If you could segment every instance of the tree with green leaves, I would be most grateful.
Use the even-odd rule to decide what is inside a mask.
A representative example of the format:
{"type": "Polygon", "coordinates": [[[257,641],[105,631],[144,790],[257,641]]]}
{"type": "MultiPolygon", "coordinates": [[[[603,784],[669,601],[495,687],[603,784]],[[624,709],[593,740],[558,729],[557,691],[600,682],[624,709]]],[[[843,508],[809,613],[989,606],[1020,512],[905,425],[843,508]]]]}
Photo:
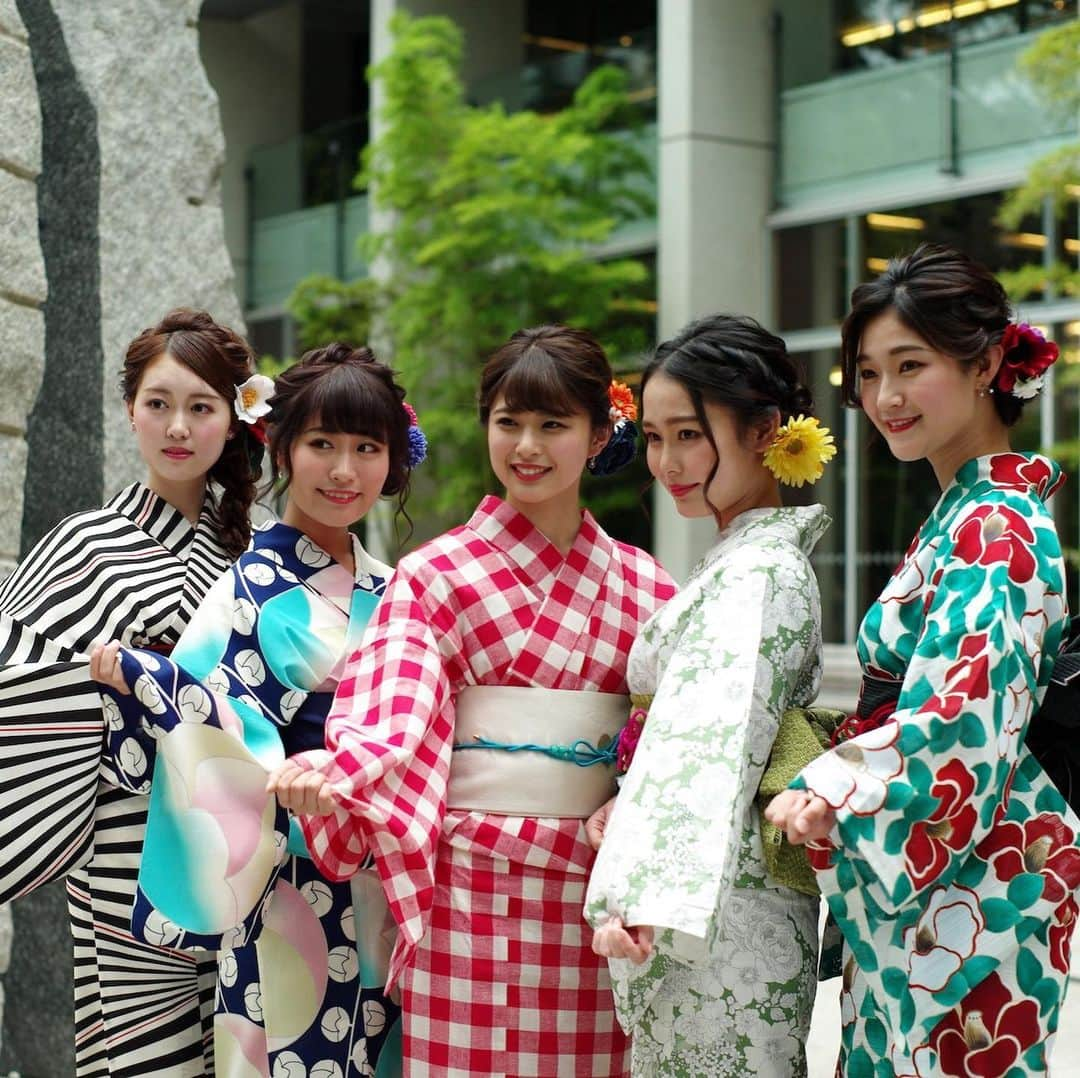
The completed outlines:
{"type": "MultiPolygon", "coordinates": [[[[519,327],[557,321],[587,328],[599,336],[614,360],[629,363],[652,343],[646,321],[632,312],[651,298],[648,269],[636,258],[598,258],[597,251],[622,225],[653,215],[649,162],[630,133],[638,115],[628,99],[625,75],[615,67],[599,67],[582,83],[569,107],[550,116],[527,110],[509,114],[500,103],[481,107],[468,104],[460,73],[463,44],[460,29],[445,17],[412,18],[402,12],[392,19],[393,49],[368,75],[383,88],[382,133],[367,148],[357,187],[368,187],[387,227],[362,238],[367,259],[380,267],[374,281],[346,284],[323,278],[304,282],[289,302],[303,339],[322,340],[333,330],[368,324],[374,309],[392,360],[418,409],[432,449],[412,502],[418,535],[463,519],[491,483],[474,401],[479,372],[485,358],[519,327]]],[[[637,501],[637,484],[622,498],[637,501]]]]}
{"type": "MultiPolygon", "coordinates": [[[[1019,69],[1031,82],[1049,108],[1075,119],[1080,109],[1080,21],[1072,20],[1046,30],[1020,57],[1019,69]]],[[[1030,168],[1025,183],[1006,197],[998,216],[999,222],[1006,228],[1016,229],[1027,215],[1040,213],[1048,198],[1057,217],[1063,217],[1080,191],[1080,142],[1072,142],[1037,160],[1030,168]]],[[[1049,270],[1038,264],[999,274],[1011,297],[1019,300],[1040,292],[1048,291],[1060,295],[1080,296],[1080,269],[1057,260],[1049,270]]]]}

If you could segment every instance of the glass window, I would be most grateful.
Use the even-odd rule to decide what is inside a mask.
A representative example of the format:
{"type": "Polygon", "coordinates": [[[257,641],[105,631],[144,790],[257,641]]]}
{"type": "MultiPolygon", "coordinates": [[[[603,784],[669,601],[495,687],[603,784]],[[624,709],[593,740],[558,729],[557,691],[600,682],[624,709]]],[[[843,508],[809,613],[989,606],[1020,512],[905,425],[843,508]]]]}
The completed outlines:
{"type": "MultiPolygon", "coordinates": [[[[823,423],[832,428],[842,452],[815,489],[793,492],[795,502],[812,498],[828,506],[834,522],[812,558],[821,586],[825,640],[844,641],[853,610],[855,625],[881,590],[941,492],[929,464],[897,462],[860,411],[848,412],[840,404],[839,352],[834,348],[802,352],[823,423]],[[849,503],[856,505],[852,536],[845,535],[845,512],[849,503]],[[847,423],[856,429],[855,439],[846,442],[847,423]]],[[[1051,241],[1040,218],[1029,218],[1014,230],[1004,230],[995,221],[1003,195],[995,193],[955,201],[918,205],[863,215],[854,220],[854,247],[862,251],[858,267],[846,266],[847,223],[834,221],[779,230],[776,236],[776,292],[779,323],[796,347],[804,331],[804,348],[817,348],[824,330],[831,334],[846,311],[848,280],[869,280],[884,269],[889,257],[910,251],[922,240],[946,243],[965,250],[997,272],[1030,268],[1036,281],[1042,279],[1051,241]]],[[[1054,369],[1048,397],[1028,405],[1011,434],[1012,447],[1022,451],[1047,450],[1073,477],[1080,472],[1080,316],[1040,327],[1061,346],[1062,359],[1054,369]]],[[[1080,610],[1080,482],[1067,482],[1051,503],[1067,559],[1069,599],[1073,610],[1080,610]]],[[[1075,270],[1080,262],[1077,206],[1072,201],[1054,229],[1052,257],[1075,270]]],[[[1061,301],[1046,288],[1023,298],[1020,313],[1035,321],[1040,303],[1061,301]]]]}
{"type": "Polygon", "coordinates": [[[864,257],[859,276],[863,281],[871,279],[883,270],[890,257],[910,251],[919,243],[926,241],[946,244],[961,249],[996,272],[1019,269],[1024,266],[1041,265],[1047,240],[1039,217],[1029,217],[1015,230],[1006,230],[995,221],[1004,196],[999,192],[961,199],[868,213],[861,218],[861,248],[864,257]]]}
{"type": "Polygon", "coordinates": [[[957,48],[1043,28],[1047,25],[1077,17],[1077,0],[953,0],[876,0],[779,0],[777,7],[781,20],[781,81],[784,89],[817,81],[839,73],[870,70],[947,51],[954,41],[957,48]]]}
{"type": "Polygon", "coordinates": [[[830,221],[780,230],[776,237],[776,282],[780,331],[786,331],[839,323],[844,316],[847,300],[846,283],[848,272],[846,262],[845,225],[844,221],[830,221]]]}

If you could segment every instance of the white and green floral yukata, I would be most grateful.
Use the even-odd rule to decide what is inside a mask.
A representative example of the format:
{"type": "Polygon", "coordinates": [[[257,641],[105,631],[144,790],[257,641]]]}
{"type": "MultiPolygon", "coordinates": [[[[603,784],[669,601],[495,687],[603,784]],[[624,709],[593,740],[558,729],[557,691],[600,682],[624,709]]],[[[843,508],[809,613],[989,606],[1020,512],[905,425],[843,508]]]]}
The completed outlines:
{"type": "Polygon", "coordinates": [[[655,955],[639,968],[625,961],[611,961],[618,1019],[633,1036],[633,1075],[746,1076],[786,1078],[807,1073],[804,1049],[815,989],[818,901],[782,886],[768,876],[762,857],[755,795],[784,709],[813,702],[821,676],[820,592],[807,556],[830,522],[822,506],[747,510],[726,527],[681,592],[648,621],[632,649],[627,673],[631,692],[655,696],[594,868],[587,897],[587,917],[596,927],[615,914],[627,924],[657,926],[655,955]]]}
{"type": "Polygon", "coordinates": [[[840,1072],[849,1078],[892,1076],[1017,1078],[1044,1073],[1066,986],[1080,870],[1079,822],[1024,744],[1028,722],[1047,684],[1066,621],[1064,567],[1054,523],[1044,503],[1060,482],[1060,469],[1043,457],[1007,452],[967,461],[947,488],[859,631],[858,652],[866,675],[898,685],[899,697],[870,718],[865,731],[807,766],[795,783],[825,798],[837,811],[837,824],[826,840],[810,845],[819,883],[848,944],[841,1001],[843,1028],[840,1072]]]}

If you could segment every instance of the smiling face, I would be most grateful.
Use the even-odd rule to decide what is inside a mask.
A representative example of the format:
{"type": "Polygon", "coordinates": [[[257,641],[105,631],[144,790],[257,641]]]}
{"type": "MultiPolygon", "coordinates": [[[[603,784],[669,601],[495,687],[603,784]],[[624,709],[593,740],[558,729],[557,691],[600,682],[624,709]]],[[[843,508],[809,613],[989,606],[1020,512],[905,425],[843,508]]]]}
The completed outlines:
{"type": "Polygon", "coordinates": [[[596,432],[584,411],[561,416],[535,411],[510,411],[500,394],[491,410],[487,425],[489,456],[496,476],[505,489],[508,504],[526,514],[540,506],[571,505],[577,513],[580,482],[587,460],[602,449],[607,440],[608,431],[596,432]]]}
{"type": "Polygon", "coordinates": [[[232,430],[234,417],[231,402],[227,401],[188,367],[167,354],[162,354],[146,365],[136,391],[128,406],[139,450],[149,469],[148,486],[167,500],[180,489],[205,483],[206,473],[217,461],[232,430]]]}
{"type": "Polygon", "coordinates": [[[316,415],[292,443],[289,465],[288,503],[282,517],[283,522],[302,531],[325,549],[332,549],[332,538],[362,518],[380,495],[388,475],[390,461],[387,444],[365,435],[323,431],[319,425],[320,419],[316,415]]]}
{"type": "Polygon", "coordinates": [[[705,402],[704,407],[715,449],[696,413],[690,394],[680,382],[658,370],[648,381],[643,392],[643,427],[645,435],[647,463],[652,476],[668,490],[680,515],[689,518],[717,515],[721,528],[746,509],[780,504],[776,481],[764,467],[763,454],[775,435],[777,415],[741,433],[732,410],[705,402]]]}
{"type": "Polygon", "coordinates": [[[965,368],[957,360],[934,349],[925,339],[904,324],[891,307],[868,323],[861,338],[856,366],[859,397],[863,410],[899,460],[912,461],[927,458],[943,487],[966,460],[997,449],[1005,434],[990,397],[979,397],[979,390],[992,379],[993,367],[981,368],[977,363],[965,368]]]}

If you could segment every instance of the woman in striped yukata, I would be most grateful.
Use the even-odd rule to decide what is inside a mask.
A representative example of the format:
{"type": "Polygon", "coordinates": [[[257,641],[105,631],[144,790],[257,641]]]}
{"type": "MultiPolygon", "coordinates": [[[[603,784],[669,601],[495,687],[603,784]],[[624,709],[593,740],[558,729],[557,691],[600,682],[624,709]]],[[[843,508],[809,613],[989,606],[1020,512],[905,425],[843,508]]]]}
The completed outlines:
{"type": "Polygon", "coordinates": [[[97,644],[112,640],[168,652],[210,586],[248,544],[260,441],[252,425],[258,416],[246,407],[263,376],[253,374],[254,356],[246,341],[202,312],[178,308],[135,338],[126,352],[121,385],[147,478],[120,491],[102,507],[69,516],[39,541],[0,589],[0,784],[6,792],[0,816],[0,900],[10,899],[67,876],[75,964],[75,1053],[77,1078],[117,1074],[166,1075],[172,1078],[213,1074],[210,1039],[215,973],[212,955],[153,947],[131,937],[130,922],[148,802],[105,751],[102,697],[88,675],[88,653],[97,644]]]}
{"type": "Polygon", "coordinates": [[[626,659],[636,633],[675,589],[666,572],[644,552],[611,539],[579,505],[579,487],[586,464],[601,473],[633,455],[632,402],[592,335],[562,325],[516,332],[485,366],[478,398],[492,465],[506,497],[485,497],[468,522],[402,559],[339,691],[326,726],[328,751],[295,756],[270,778],[283,804],[299,813],[313,858],[329,878],[348,878],[372,850],[400,933],[389,976],[402,990],[405,1075],[624,1075],[628,1064],[627,1043],[615,1020],[606,968],[590,949],[591,934],[580,913],[593,856],[583,823],[613,792],[612,742],[627,717],[626,659]]]}

